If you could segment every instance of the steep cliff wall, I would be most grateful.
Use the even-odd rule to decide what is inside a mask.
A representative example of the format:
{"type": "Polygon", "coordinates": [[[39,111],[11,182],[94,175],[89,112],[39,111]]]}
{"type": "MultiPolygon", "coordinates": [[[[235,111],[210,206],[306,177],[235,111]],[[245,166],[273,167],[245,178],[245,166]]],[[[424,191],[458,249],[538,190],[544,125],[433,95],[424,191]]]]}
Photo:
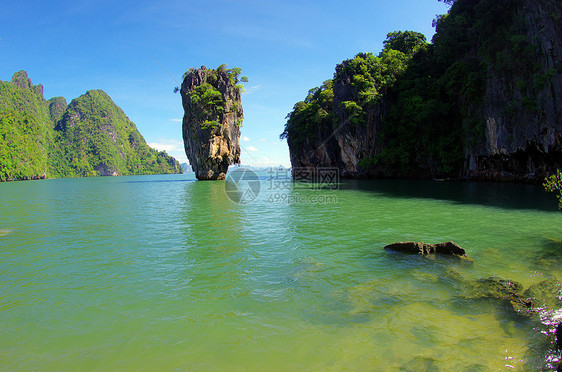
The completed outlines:
{"type": "Polygon", "coordinates": [[[547,174],[562,166],[562,2],[547,0],[515,1],[504,16],[510,22],[486,36],[502,37],[507,30],[509,38],[501,48],[481,50],[480,56],[486,62],[487,74],[484,99],[478,110],[482,113],[485,140],[475,146],[467,146],[468,171],[471,177],[490,179],[542,179],[547,174]]]}
{"type": "Polygon", "coordinates": [[[185,75],[181,88],[182,103],[184,110],[182,130],[185,150],[192,168],[199,180],[218,180],[225,179],[229,166],[233,164],[240,164],[240,128],[243,118],[243,113],[241,101],[241,89],[238,85],[238,79],[239,69],[226,69],[223,65],[215,70],[204,67],[200,69],[190,69],[185,75]]]}
{"type": "Polygon", "coordinates": [[[408,31],[403,33],[389,34],[389,43],[378,57],[370,53],[360,53],[352,59],[346,60],[337,66],[333,79],[325,82],[322,86],[310,90],[305,100],[297,103],[288,117],[287,123],[281,137],[287,139],[293,168],[337,167],[342,177],[360,178],[378,175],[373,167],[383,142],[380,134],[381,124],[388,108],[387,96],[396,80],[404,71],[415,50],[425,43],[425,37],[421,34],[408,31]],[[412,44],[402,51],[394,49],[390,42],[397,39],[413,39],[412,44]]]}
{"type": "Polygon", "coordinates": [[[334,79],[311,91],[305,100],[296,104],[288,119],[282,138],[287,138],[293,167],[311,166],[338,167],[343,177],[385,177],[464,178],[500,180],[541,180],[562,164],[562,2],[555,0],[456,0],[449,13],[436,19],[436,33],[430,45],[416,33],[408,31],[390,33],[383,51],[376,57],[369,53],[361,53],[337,66],[334,79]]]}

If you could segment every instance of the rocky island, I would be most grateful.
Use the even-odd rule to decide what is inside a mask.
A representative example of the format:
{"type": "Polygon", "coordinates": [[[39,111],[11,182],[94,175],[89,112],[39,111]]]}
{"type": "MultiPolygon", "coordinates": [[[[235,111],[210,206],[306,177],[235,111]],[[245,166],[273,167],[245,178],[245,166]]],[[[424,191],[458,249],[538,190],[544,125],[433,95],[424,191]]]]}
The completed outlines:
{"type": "Polygon", "coordinates": [[[281,137],[287,139],[293,168],[337,167],[342,177],[359,178],[383,177],[476,179],[484,180],[540,181],[562,165],[562,2],[555,0],[515,0],[511,1],[479,0],[446,1],[452,5],[449,13],[438,17],[433,22],[436,32],[430,44],[422,33],[411,31],[390,32],[380,54],[360,53],[336,66],[333,78],[310,90],[305,99],[295,104],[281,137]]]}
{"type": "MultiPolygon", "coordinates": [[[[241,93],[242,87],[239,83],[239,75],[242,69],[237,68],[227,69],[225,64],[215,69],[209,69],[203,66],[199,69],[191,68],[184,75],[181,91],[182,102],[184,113],[182,129],[185,151],[194,172],[198,180],[224,180],[229,166],[233,164],[240,164],[240,129],[243,118],[243,111],[241,101],[241,93]]],[[[240,81],[248,81],[243,76],[240,81]]]]}

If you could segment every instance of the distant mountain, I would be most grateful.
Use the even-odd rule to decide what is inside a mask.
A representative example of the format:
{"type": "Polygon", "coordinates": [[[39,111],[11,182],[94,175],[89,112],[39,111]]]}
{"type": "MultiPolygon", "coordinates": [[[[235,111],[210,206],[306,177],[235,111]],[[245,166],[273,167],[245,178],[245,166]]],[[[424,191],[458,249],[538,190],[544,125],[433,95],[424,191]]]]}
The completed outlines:
{"type": "Polygon", "coordinates": [[[188,173],[192,171],[191,168],[191,166],[187,163],[181,163],[181,166],[183,170],[183,173],[188,173]]]}
{"type": "Polygon", "coordinates": [[[24,70],[15,74],[10,82],[0,81],[0,181],[61,177],[182,173],[182,168],[177,160],[160,151],[150,148],[134,124],[106,93],[100,90],[92,90],[75,99],[67,107],[66,100],[62,97],[55,97],[47,101],[43,98],[43,85],[33,85],[24,70]]]}

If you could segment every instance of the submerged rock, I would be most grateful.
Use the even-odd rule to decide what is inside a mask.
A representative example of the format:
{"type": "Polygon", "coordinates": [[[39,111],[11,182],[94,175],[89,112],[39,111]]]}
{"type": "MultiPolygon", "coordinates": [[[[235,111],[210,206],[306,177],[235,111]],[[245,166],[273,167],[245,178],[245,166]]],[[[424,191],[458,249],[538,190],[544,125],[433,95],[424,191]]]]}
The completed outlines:
{"type": "Polygon", "coordinates": [[[507,301],[513,310],[522,315],[530,315],[536,312],[535,305],[533,298],[527,297],[523,294],[523,288],[520,283],[507,279],[508,280],[495,277],[489,277],[474,282],[471,289],[470,288],[471,295],[474,299],[483,298],[490,298],[503,300],[507,301]]]}
{"type": "Polygon", "coordinates": [[[441,243],[436,244],[432,244],[421,242],[406,241],[408,242],[399,242],[385,246],[385,249],[405,253],[426,255],[433,254],[443,254],[461,256],[466,256],[466,253],[464,249],[452,241],[441,243]]]}
{"type": "Polygon", "coordinates": [[[185,74],[181,89],[182,102],[184,113],[182,129],[185,151],[194,172],[198,180],[220,180],[225,179],[228,167],[233,164],[240,164],[240,128],[243,118],[243,113],[241,101],[241,89],[237,82],[240,69],[226,69],[223,64],[215,70],[204,67],[197,69],[192,68],[185,74]]]}
{"type": "Polygon", "coordinates": [[[419,372],[428,371],[435,371],[439,370],[437,360],[431,357],[417,356],[411,360],[407,363],[401,366],[400,370],[403,371],[419,372]]]}
{"type": "Polygon", "coordinates": [[[539,283],[531,285],[523,294],[524,297],[533,298],[536,307],[544,307],[548,309],[558,309],[562,308],[562,301],[560,297],[560,284],[556,280],[552,279],[548,279],[539,283]]]}
{"type": "Polygon", "coordinates": [[[560,308],[562,302],[560,298],[560,284],[554,279],[548,279],[536,284],[531,285],[526,291],[521,284],[512,280],[499,278],[494,276],[471,282],[465,286],[465,293],[461,297],[474,300],[487,298],[506,301],[513,310],[521,315],[530,316],[544,314],[544,310],[551,311],[560,308]]]}

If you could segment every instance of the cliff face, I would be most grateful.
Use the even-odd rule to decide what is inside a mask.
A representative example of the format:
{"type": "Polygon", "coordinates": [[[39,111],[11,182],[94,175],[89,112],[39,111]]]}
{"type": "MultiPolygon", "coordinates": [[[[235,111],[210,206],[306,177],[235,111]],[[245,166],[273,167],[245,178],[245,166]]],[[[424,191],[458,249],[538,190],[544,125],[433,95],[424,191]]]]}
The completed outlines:
{"type": "Polygon", "coordinates": [[[341,160],[341,173],[343,177],[363,177],[367,176],[366,169],[359,163],[364,159],[368,159],[373,157],[376,150],[377,140],[376,132],[384,110],[384,103],[380,102],[374,105],[366,105],[363,110],[361,123],[354,122],[354,114],[351,108],[347,108],[345,102],[356,102],[361,101],[361,93],[358,88],[353,82],[354,76],[346,67],[347,61],[336,67],[336,79],[334,79],[334,101],[333,108],[335,117],[338,124],[332,140],[336,143],[332,148],[336,151],[337,155],[341,160]]]}
{"type": "Polygon", "coordinates": [[[185,151],[194,172],[198,180],[224,180],[229,166],[233,164],[240,164],[240,128],[243,118],[240,87],[237,86],[239,69],[226,70],[222,65],[216,70],[208,69],[203,66],[201,69],[190,69],[186,74],[181,87],[182,102],[184,113],[182,129],[185,151]]]}
{"type": "Polygon", "coordinates": [[[322,87],[311,90],[310,101],[315,101],[317,95],[320,107],[319,112],[329,113],[319,120],[317,111],[310,120],[312,129],[299,140],[295,140],[296,135],[286,135],[290,151],[290,159],[293,168],[315,168],[322,167],[331,168],[335,167],[339,169],[342,177],[358,178],[370,176],[368,172],[362,165],[362,160],[372,158],[377,148],[377,131],[384,109],[384,103],[366,107],[359,115],[353,112],[353,107],[347,108],[344,103],[360,101],[360,91],[353,83],[353,74],[347,67],[352,63],[348,60],[337,66],[334,80],[326,82],[322,87]]]}
{"type": "Polygon", "coordinates": [[[390,34],[379,57],[363,53],[337,66],[332,83],[310,91],[305,101],[297,103],[290,114],[282,137],[287,138],[293,167],[338,167],[342,177],[382,177],[463,178],[498,180],[540,180],[562,166],[562,2],[554,0],[456,0],[448,14],[436,19],[436,33],[431,44],[419,43],[409,55],[403,48],[391,49],[412,36],[409,31],[390,34]]]}
{"type": "Polygon", "coordinates": [[[474,178],[495,179],[543,179],[545,175],[562,166],[562,3],[558,1],[537,0],[517,1],[508,14],[512,36],[510,48],[512,63],[508,64],[501,60],[503,56],[500,50],[489,57],[483,104],[477,109],[483,112],[485,139],[477,146],[468,146],[466,151],[469,175],[474,178]]]}

